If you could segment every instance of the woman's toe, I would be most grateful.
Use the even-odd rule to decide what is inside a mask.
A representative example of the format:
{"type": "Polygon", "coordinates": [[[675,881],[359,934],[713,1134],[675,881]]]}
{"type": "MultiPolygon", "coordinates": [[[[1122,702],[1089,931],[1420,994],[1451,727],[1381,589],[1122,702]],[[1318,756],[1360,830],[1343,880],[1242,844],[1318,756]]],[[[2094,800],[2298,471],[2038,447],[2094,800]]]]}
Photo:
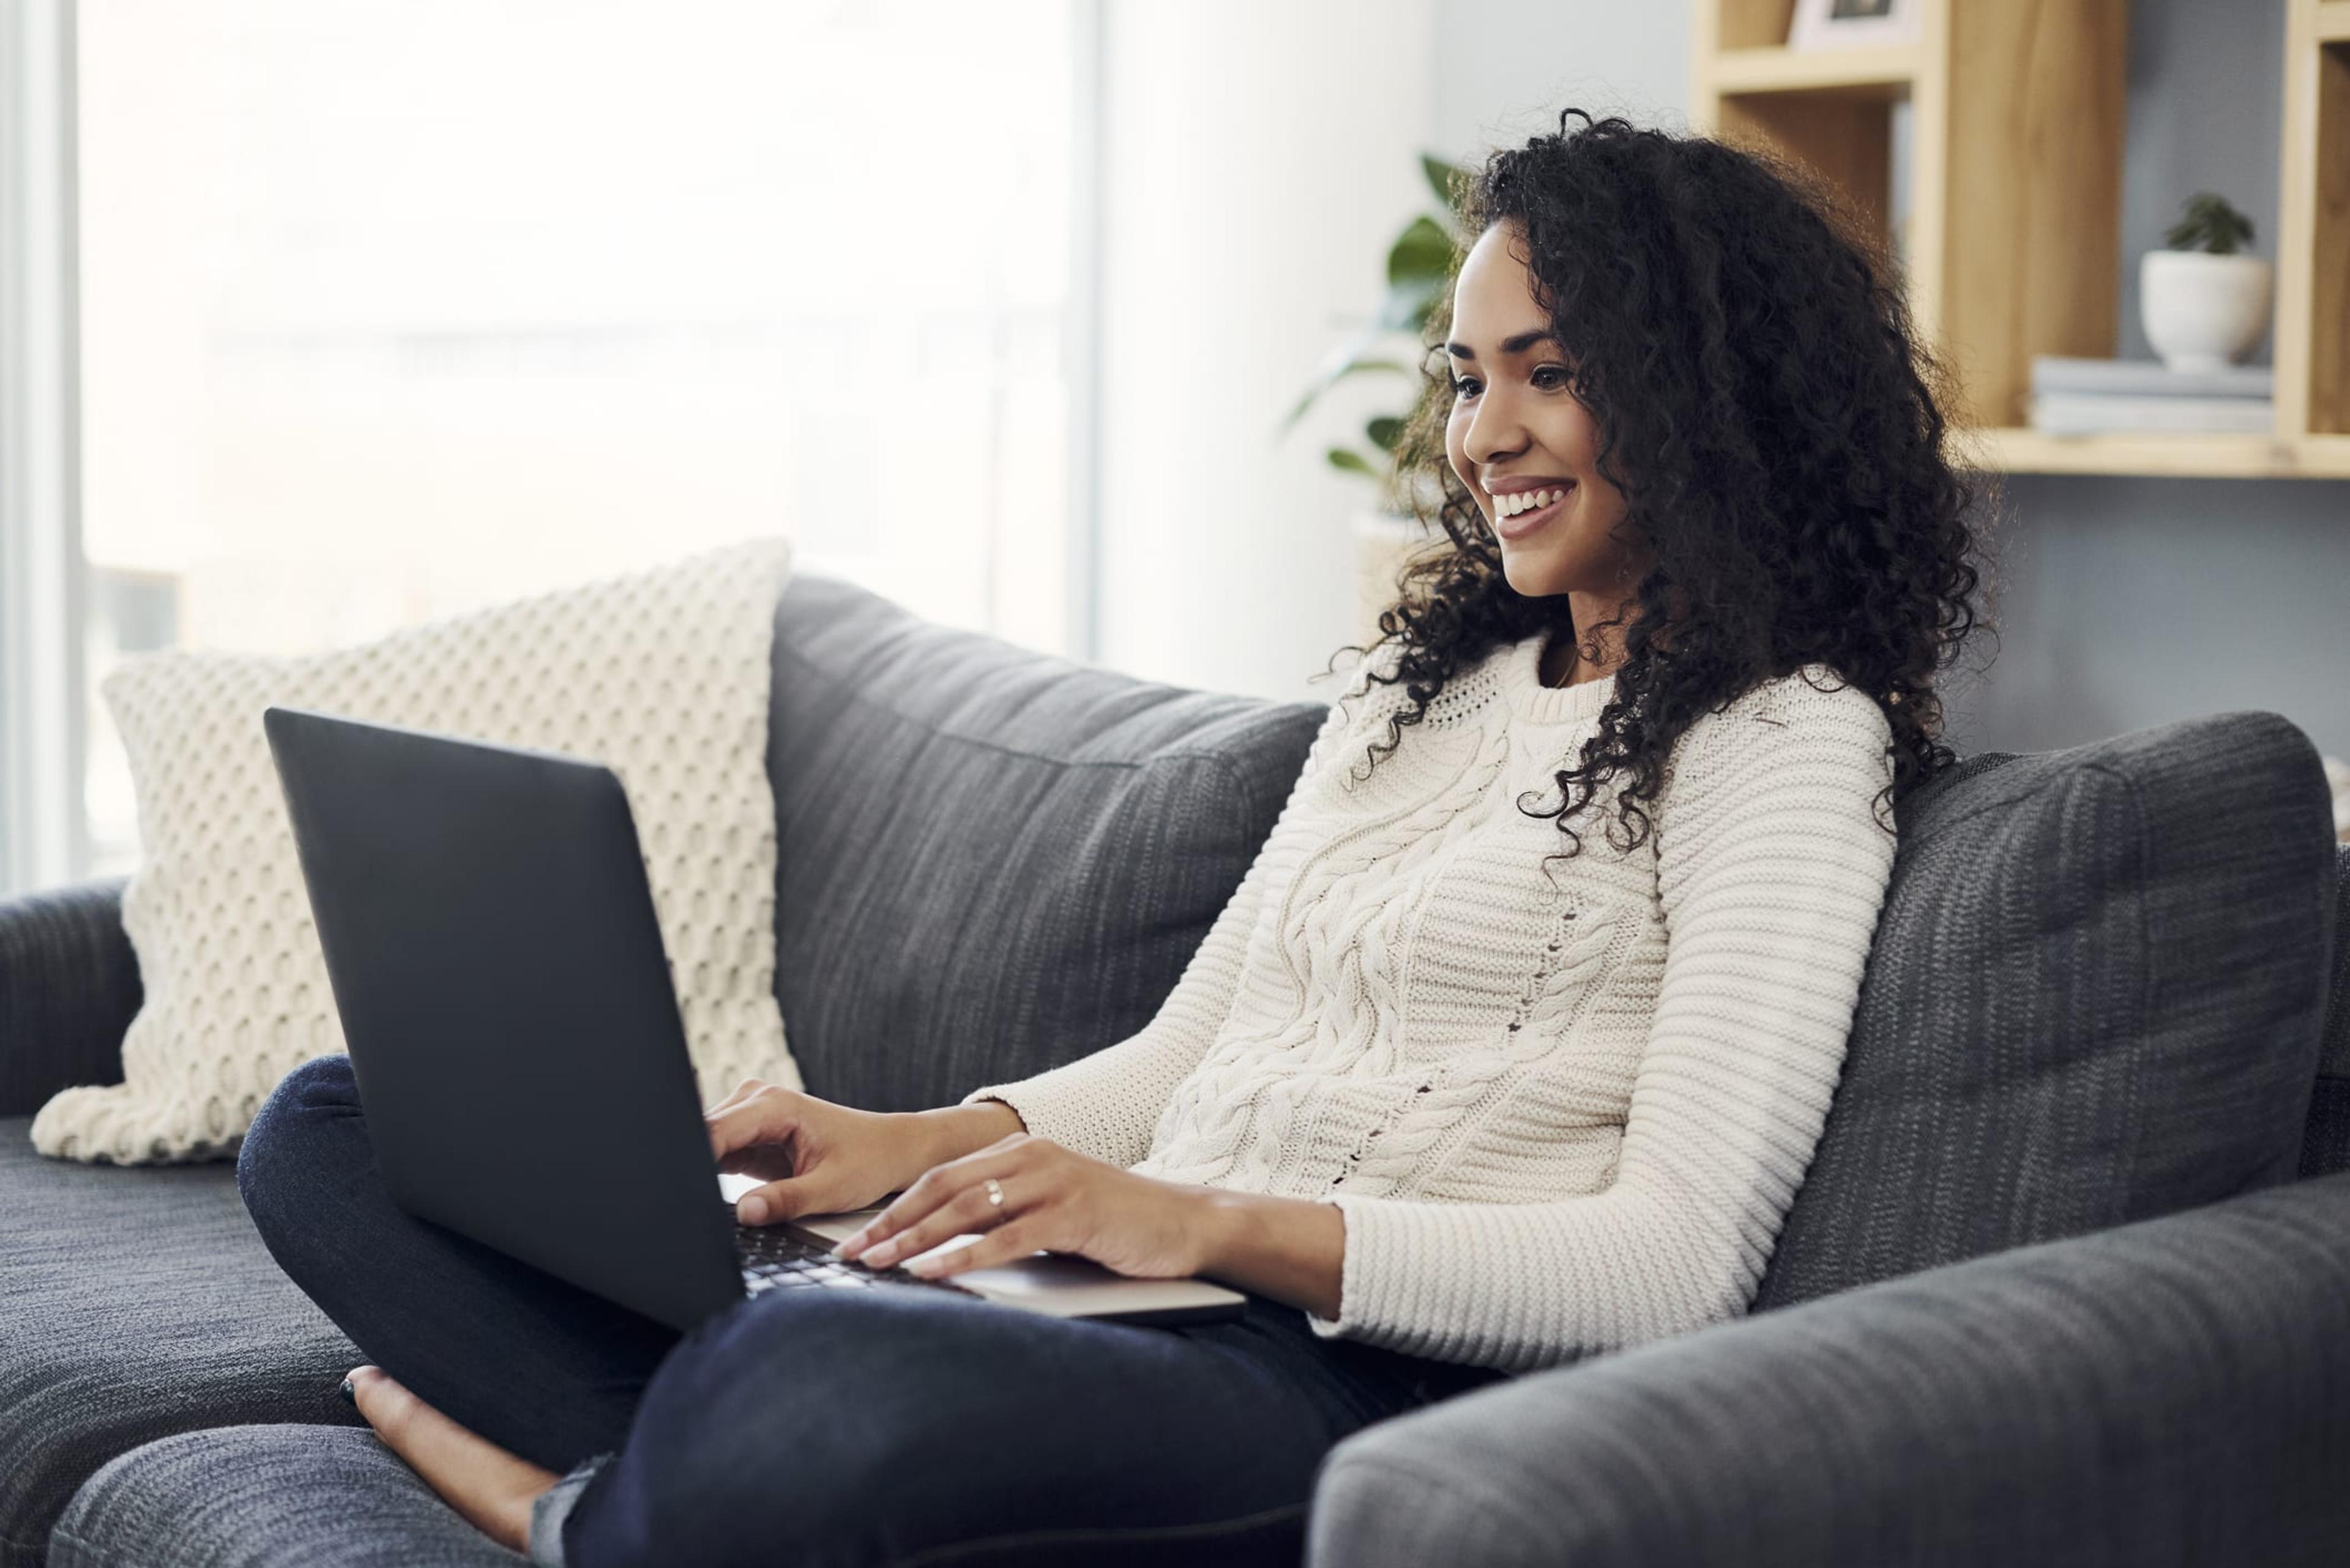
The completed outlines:
{"type": "Polygon", "coordinates": [[[373,1428],[389,1442],[394,1438],[393,1427],[405,1425],[406,1407],[417,1403],[411,1394],[378,1366],[368,1365],[356,1367],[347,1376],[346,1384],[352,1391],[352,1402],[373,1428]]]}

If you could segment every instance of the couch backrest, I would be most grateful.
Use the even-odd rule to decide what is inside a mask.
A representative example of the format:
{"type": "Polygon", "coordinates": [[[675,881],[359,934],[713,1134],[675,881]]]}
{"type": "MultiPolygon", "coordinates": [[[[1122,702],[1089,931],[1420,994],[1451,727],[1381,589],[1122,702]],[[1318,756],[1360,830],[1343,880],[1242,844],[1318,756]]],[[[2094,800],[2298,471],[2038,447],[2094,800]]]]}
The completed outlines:
{"type": "Polygon", "coordinates": [[[1192,691],[1149,682],[925,621],[882,597],[840,580],[804,574],[786,587],[775,621],[769,760],[778,827],[775,988],[791,1048],[812,1093],[870,1109],[910,1109],[951,1103],[971,1088],[1041,1071],[1127,1038],[1153,1018],[1270,833],[1327,707],[1192,691]]]}
{"type": "Polygon", "coordinates": [[[1759,1311],[1982,1253],[2169,1213],[2297,1175],[2334,967],[2336,877],[2329,793],[2312,742],[2277,714],[2242,711],[2169,724],[2058,752],[1974,757],[1902,804],[1898,860],[1863,983],[1846,1063],[1820,1145],[1795,1198],[1753,1305],[1759,1311]]]}
{"type": "Polygon", "coordinates": [[[2304,1177],[2350,1170],[2350,843],[2336,846],[2335,908],[2335,947],[2327,1017],[2300,1172],[2304,1177]]]}
{"type": "MultiPolygon", "coordinates": [[[[2333,851],[2324,777],[2308,738],[2275,714],[2238,713],[2168,725],[2060,752],[1973,756],[1902,805],[1902,841],[1834,1110],[1758,1295],[1758,1309],[1979,1253],[2170,1211],[2350,1160],[2350,851],[2333,851]]],[[[778,605],[769,755],[779,826],[776,993],[811,1091],[875,1109],[944,1105],[981,1083],[1042,1070],[1126,1038],[1151,1019],[1265,838],[1325,710],[1155,685],[931,623],[852,584],[803,575],[778,605]]]]}

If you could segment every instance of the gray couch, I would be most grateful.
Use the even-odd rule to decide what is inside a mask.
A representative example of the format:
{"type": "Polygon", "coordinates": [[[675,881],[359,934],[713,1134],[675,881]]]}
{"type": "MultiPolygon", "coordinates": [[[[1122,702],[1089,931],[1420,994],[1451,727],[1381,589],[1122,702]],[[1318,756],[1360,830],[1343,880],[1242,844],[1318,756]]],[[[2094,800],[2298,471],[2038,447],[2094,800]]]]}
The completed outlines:
{"type": "MultiPolygon", "coordinates": [[[[2313,1563],[2350,1559],[2350,929],[2321,770],[2308,738],[2277,716],[2250,711],[2185,722],[2058,753],[1977,756],[1911,800],[1834,1112],[1747,1318],[1516,1379],[1357,1434],[1326,1466],[1300,1550],[1316,1564],[2313,1563]]],[[[779,829],[777,995],[812,1091],[872,1108],[931,1106],[1116,1042],[1149,1020],[1270,829],[1322,711],[1145,683],[925,623],[848,584],[802,576],[777,607],[770,757],[779,829]]],[[[109,882],[0,904],[0,1566],[514,1565],[424,1490],[332,1394],[357,1353],[274,1268],[241,1210],[228,1167],[99,1169],[40,1159],[24,1137],[28,1115],[57,1086],[117,1077],[119,1043],[141,993],[109,882]]]]}

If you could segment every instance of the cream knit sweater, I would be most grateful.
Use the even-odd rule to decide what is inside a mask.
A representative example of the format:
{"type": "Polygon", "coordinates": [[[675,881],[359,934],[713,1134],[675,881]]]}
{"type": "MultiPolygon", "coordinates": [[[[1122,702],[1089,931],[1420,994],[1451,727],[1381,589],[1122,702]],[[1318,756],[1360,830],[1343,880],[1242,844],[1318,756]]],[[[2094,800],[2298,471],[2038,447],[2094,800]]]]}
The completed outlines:
{"type": "Polygon", "coordinates": [[[1504,646],[1452,681],[1374,769],[1364,753],[1404,696],[1357,672],[1329,712],[1274,828],[1159,1013],[1139,1033],[1065,1066],[965,1096],[1009,1103],[1031,1132],[1150,1177],[1337,1204],[1346,1226],[1340,1314],[1310,1327],[1411,1354],[1519,1372],[1669,1335],[1744,1313],[1817,1144],[1836,1081],[1896,845],[1872,807],[1890,775],[1888,724],[1872,700],[1819,666],[1763,684],[1692,725],[1677,746],[1648,843],[1627,856],[1607,844],[1603,796],[1576,819],[1584,851],[1544,872],[1543,857],[1566,847],[1555,819],[1519,812],[1559,804],[1553,770],[1572,763],[1615,682],[1544,687],[1541,636],[1504,646]]]}

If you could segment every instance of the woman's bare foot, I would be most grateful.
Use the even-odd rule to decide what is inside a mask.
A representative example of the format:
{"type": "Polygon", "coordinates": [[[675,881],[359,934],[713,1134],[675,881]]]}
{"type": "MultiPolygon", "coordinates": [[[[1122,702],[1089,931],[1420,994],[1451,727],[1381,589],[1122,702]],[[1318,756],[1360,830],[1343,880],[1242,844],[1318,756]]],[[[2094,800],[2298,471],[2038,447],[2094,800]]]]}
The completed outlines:
{"type": "Polygon", "coordinates": [[[378,1367],[367,1365],[354,1369],[348,1378],[358,1408],[382,1440],[397,1453],[448,1503],[482,1531],[517,1553],[527,1552],[533,1502],[560,1478],[489,1442],[431,1407],[378,1367]]]}

